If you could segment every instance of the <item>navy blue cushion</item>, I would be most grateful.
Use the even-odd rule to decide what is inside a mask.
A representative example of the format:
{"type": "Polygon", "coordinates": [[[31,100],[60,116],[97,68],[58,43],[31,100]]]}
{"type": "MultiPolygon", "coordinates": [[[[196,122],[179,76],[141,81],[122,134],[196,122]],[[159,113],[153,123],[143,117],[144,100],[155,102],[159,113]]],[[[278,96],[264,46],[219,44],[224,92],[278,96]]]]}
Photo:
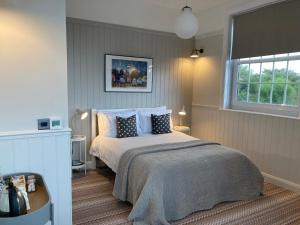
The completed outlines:
{"type": "Polygon", "coordinates": [[[121,138],[132,137],[138,136],[137,130],[136,119],[136,115],[134,115],[127,118],[124,118],[116,116],[117,134],[117,138],[121,138]]]}
{"type": "Polygon", "coordinates": [[[170,114],[157,115],[151,114],[152,130],[152,134],[161,134],[170,133],[172,132],[170,128],[170,114]]]}

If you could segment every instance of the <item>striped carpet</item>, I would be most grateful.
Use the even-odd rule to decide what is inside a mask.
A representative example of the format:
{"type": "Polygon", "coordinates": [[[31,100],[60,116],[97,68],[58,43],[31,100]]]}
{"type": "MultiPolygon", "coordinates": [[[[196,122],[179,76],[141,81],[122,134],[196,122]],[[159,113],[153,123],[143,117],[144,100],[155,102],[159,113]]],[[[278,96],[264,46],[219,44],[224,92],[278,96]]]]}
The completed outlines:
{"type": "MultiPolygon", "coordinates": [[[[300,196],[294,193],[278,187],[267,182],[265,185],[264,195],[255,200],[249,201],[242,201],[227,203],[223,203],[216,206],[210,210],[202,211],[192,214],[181,220],[171,223],[177,225],[229,225],[288,225],[286,224],[300,225],[300,196]]],[[[104,170],[90,171],[87,176],[75,177],[73,180],[73,225],[106,225],[133,224],[126,219],[132,207],[129,203],[124,203],[119,201],[112,196],[112,191],[114,179],[113,173],[106,169],[104,170]]]]}

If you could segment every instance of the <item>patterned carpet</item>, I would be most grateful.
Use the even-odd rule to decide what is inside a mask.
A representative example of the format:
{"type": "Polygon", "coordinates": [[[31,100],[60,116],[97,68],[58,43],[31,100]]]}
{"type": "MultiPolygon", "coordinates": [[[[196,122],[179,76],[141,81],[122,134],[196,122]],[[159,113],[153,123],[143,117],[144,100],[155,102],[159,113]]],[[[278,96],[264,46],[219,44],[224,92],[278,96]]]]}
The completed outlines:
{"type": "MultiPolygon", "coordinates": [[[[300,195],[294,193],[278,187],[266,182],[265,187],[264,196],[252,201],[242,201],[227,203],[223,203],[216,206],[212,210],[201,211],[190,215],[184,219],[171,223],[174,225],[235,225],[288,225],[286,224],[300,225],[300,195]]],[[[86,177],[75,177],[73,181],[73,225],[106,225],[133,224],[126,219],[132,207],[129,203],[124,203],[119,201],[112,196],[112,191],[114,179],[113,173],[110,170],[106,169],[104,170],[90,171],[86,177]]]]}

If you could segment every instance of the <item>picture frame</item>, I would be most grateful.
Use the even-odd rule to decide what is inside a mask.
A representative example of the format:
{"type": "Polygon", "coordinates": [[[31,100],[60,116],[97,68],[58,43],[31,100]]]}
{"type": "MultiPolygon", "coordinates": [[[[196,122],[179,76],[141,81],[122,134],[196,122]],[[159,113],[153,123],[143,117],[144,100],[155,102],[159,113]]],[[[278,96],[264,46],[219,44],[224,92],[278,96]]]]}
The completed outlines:
{"type": "Polygon", "coordinates": [[[152,93],[153,70],[152,72],[153,64],[153,58],[140,57],[128,56],[119,55],[105,54],[105,92],[133,92],[152,93]]]}

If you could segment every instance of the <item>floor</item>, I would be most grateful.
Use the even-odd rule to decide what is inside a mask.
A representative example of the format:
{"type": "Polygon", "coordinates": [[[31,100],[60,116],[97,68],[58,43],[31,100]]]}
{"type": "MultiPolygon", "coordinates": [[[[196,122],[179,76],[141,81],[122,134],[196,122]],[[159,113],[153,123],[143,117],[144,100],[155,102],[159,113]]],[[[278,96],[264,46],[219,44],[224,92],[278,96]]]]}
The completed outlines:
{"type": "MultiPolygon", "coordinates": [[[[216,206],[213,209],[194,213],[181,220],[171,223],[174,225],[226,225],[285,225],[289,224],[296,225],[300,225],[300,195],[281,188],[271,184],[265,183],[264,195],[255,200],[249,201],[241,201],[229,203],[223,203],[216,206]]],[[[131,204],[119,201],[111,195],[114,181],[114,174],[108,169],[100,169],[102,170],[89,171],[86,177],[79,174],[74,175],[73,184],[73,225],[116,225],[133,224],[126,219],[132,208],[131,204]]]]}

